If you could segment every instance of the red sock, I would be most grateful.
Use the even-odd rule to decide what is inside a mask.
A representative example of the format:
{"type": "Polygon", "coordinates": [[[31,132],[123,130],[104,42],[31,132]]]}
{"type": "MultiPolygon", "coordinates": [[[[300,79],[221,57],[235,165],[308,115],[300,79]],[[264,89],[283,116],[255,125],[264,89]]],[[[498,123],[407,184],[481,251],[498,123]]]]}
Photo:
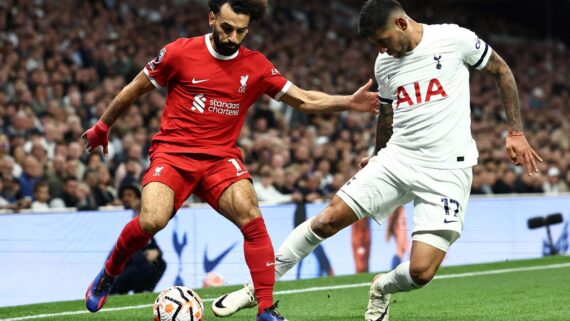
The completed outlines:
{"type": "Polygon", "coordinates": [[[242,226],[241,230],[244,236],[244,250],[246,262],[249,268],[255,289],[255,295],[257,299],[259,312],[263,312],[267,308],[273,305],[273,289],[275,281],[274,251],[271,240],[268,234],[262,217],[259,217],[242,226]]]}
{"type": "Polygon", "coordinates": [[[139,222],[139,216],[137,216],[128,223],[126,225],[122,231],[112,252],[105,265],[106,271],[110,276],[117,276],[122,273],[127,262],[132,255],[146,245],[153,235],[148,234],[141,229],[139,222]]]}

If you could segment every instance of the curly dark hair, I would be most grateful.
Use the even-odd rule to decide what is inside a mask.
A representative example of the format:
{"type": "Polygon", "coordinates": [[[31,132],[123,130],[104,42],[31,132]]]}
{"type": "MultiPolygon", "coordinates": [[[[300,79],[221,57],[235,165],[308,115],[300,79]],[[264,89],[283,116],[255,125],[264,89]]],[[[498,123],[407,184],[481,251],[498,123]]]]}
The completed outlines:
{"type": "Polygon", "coordinates": [[[362,6],[359,17],[359,34],[361,38],[366,38],[374,34],[379,29],[385,27],[391,14],[396,10],[404,11],[402,5],[396,0],[368,0],[362,6]]]}
{"type": "Polygon", "coordinates": [[[267,0],[209,0],[208,3],[210,10],[216,14],[219,13],[220,9],[224,4],[228,3],[231,7],[233,11],[239,14],[245,14],[250,16],[251,21],[257,21],[263,19],[266,13],[267,5],[268,5],[267,0]]]}

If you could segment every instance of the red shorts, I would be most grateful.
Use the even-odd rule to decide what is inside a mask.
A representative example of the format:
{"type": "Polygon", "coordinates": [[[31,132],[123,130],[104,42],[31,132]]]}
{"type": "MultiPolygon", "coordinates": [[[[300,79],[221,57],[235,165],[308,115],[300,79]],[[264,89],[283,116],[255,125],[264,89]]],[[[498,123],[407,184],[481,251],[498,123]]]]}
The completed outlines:
{"type": "Polygon", "coordinates": [[[181,207],[191,194],[195,194],[210,205],[217,210],[219,199],[227,187],[236,182],[243,179],[251,179],[251,177],[240,159],[234,158],[195,154],[179,154],[153,153],[150,166],[146,171],[143,178],[143,187],[150,182],[160,182],[170,187],[175,192],[174,207],[174,213],[181,207]]]}

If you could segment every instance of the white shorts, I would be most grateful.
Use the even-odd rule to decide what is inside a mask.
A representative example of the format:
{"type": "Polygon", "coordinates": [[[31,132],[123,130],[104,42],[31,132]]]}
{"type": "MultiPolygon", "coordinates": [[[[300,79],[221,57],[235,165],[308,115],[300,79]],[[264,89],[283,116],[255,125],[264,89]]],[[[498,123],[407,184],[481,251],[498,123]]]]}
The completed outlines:
{"type": "Polygon", "coordinates": [[[456,233],[427,233],[441,235],[450,235],[449,240],[451,245],[462,233],[467,204],[470,192],[472,179],[472,168],[450,169],[437,169],[422,167],[407,163],[405,159],[396,158],[393,152],[387,149],[383,149],[375,156],[371,158],[368,164],[353,177],[336,193],[356,214],[360,218],[369,216],[381,224],[397,207],[413,201],[414,206],[412,235],[440,231],[451,231],[456,233]]]}

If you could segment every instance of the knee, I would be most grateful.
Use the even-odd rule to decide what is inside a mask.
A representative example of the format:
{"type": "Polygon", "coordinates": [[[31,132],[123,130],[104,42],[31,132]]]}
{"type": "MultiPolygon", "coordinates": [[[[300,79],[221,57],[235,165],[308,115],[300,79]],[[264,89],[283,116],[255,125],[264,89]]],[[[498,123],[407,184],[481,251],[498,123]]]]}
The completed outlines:
{"type": "Polygon", "coordinates": [[[423,286],[427,284],[434,278],[436,271],[435,269],[428,267],[430,266],[415,265],[411,264],[410,267],[410,275],[414,282],[418,285],[423,286]]]}
{"type": "Polygon", "coordinates": [[[320,214],[311,221],[311,228],[315,234],[323,238],[327,238],[332,236],[341,230],[342,228],[333,215],[324,215],[320,214]]]}
{"type": "Polygon", "coordinates": [[[154,235],[165,227],[170,219],[165,219],[158,216],[150,215],[144,212],[141,212],[139,222],[141,229],[146,233],[154,235]]]}
{"type": "Polygon", "coordinates": [[[240,216],[235,219],[238,226],[242,226],[247,224],[253,220],[261,216],[260,209],[255,206],[251,205],[247,210],[242,212],[240,216]]]}

